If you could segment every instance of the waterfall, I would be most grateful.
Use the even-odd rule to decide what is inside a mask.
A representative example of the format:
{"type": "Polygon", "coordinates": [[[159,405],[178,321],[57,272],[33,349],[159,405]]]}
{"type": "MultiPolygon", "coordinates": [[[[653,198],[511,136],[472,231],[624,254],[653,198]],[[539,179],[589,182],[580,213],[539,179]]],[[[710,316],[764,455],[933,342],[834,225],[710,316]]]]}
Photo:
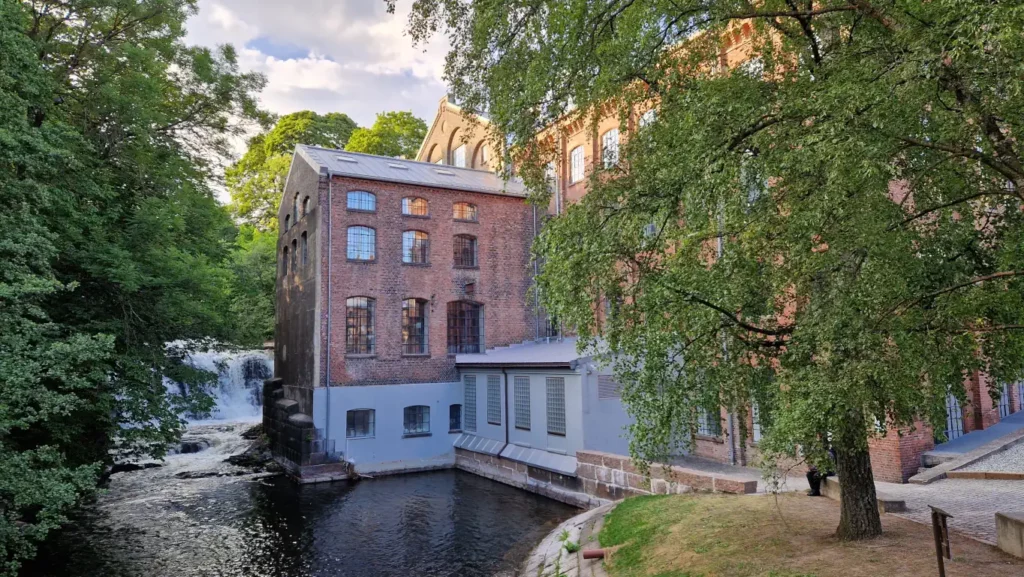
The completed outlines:
{"type": "MultiPolygon", "coordinates": [[[[273,360],[268,352],[261,350],[229,351],[208,350],[188,352],[187,361],[195,368],[210,371],[218,375],[217,383],[210,391],[216,404],[207,420],[220,421],[255,420],[262,416],[262,385],[264,380],[273,377],[273,360]]],[[[181,385],[165,378],[169,394],[180,394],[181,385]]]]}

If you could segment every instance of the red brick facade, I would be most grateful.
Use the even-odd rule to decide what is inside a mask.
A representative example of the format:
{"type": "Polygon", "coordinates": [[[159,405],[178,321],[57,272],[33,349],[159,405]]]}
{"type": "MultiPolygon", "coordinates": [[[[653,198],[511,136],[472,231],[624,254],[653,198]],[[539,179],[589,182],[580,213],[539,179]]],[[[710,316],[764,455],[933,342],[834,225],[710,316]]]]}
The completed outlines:
{"type": "MultiPolygon", "coordinates": [[[[328,300],[331,308],[330,369],[332,384],[362,385],[451,381],[457,379],[453,356],[447,352],[447,304],[452,301],[467,300],[482,305],[483,348],[502,346],[534,338],[535,325],[528,299],[532,279],[529,253],[534,234],[534,211],[521,197],[460,191],[334,176],[330,187],[333,206],[329,212],[332,222],[321,222],[321,244],[327,247],[328,227],[332,230],[330,276],[326,249],[321,260],[321,351],[326,364],[328,300]],[[371,355],[346,355],[346,298],[357,296],[375,298],[375,352],[371,355]],[[402,349],[402,300],[412,298],[427,300],[427,355],[404,355],[402,349]],[[376,259],[371,262],[347,260],[347,229],[351,226],[365,226],[376,230],[376,259]],[[411,230],[423,231],[429,234],[428,264],[407,264],[402,261],[402,232],[411,230]],[[453,237],[462,233],[477,238],[477,268],[459,268],[454,265],[453,237]],[[376,194],[376,212],[350,211],[345,204],[348,191],[364,191],[376,194]],[[402,215],[402,198],[419,197],[428,201],[429,217],[402,215]],[[453,203],[470,202],[478,208],[478,222],[461,221],[453,219],[453,203]]],[[[323,207],[327,206],[326,194],[320,199],[323,207]]],[[[321,371],[321,384],[326,380],[326,371],[321,371]]]]}

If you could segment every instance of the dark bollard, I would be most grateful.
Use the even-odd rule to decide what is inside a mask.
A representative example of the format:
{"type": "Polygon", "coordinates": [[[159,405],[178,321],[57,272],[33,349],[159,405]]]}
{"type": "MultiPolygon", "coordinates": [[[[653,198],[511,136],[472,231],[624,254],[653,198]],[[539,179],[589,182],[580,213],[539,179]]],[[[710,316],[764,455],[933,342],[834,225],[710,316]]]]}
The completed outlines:
{"type": "Polygon", "coordinates": [[[947,519],[953,517],[943,510],[933,506],[929,505],[932,512],[933,533],[934,537],[939,573],[939,577],[945,577],[944,558],[948,559],[952,559],[949,538],[947,519]]]}

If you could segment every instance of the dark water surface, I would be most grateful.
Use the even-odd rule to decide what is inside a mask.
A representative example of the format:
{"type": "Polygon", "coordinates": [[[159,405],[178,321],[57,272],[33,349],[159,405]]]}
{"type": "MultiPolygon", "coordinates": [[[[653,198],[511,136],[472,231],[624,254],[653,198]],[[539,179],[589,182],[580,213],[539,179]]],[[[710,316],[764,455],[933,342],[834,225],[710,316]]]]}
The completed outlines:
{"type": "Polygon", "coordinates": [[[560,522],[579,512],[566,505],[463,472],[452,470],[394,476],[358,482],[295,486],[283,478],[218,477],[203,479],[178,479],[172,462],[165,473],[158,469],[125,474],[75,528],[61,535],[43,551],[42,560],[25,574],[53,577],[258,576],[262,577],[353,576],[474,576],[511,575],[535,544],[560,522]]]}

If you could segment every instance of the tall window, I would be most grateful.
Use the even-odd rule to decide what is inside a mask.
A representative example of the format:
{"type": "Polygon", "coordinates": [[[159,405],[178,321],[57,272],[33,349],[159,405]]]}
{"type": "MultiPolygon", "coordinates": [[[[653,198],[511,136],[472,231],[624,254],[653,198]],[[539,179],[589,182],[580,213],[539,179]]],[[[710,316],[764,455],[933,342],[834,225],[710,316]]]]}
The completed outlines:
{"type": "Polygon", "coordinates": [[[458,404],[451,404],[449,410],[449,432],[461,432],[462,428],[462,405],[458,404]]]}
{"type": "Polygon", "coordinates": [[[308,240],[307,233],[303,232],[301,236],[301,263],[304,267],[308,264],[308,240]]]}
{"type": "Polygon", "coordinates": [[[489,424],[497,425],[501,425],[501,397],[500,376],[496,375],[488,375],[487,384],[487,419],[489,424]]]}
{"type": "Polygon", "coordinates": [[[404,408],[404,435],[424,435],[430,433],[430,410],[429,406],[410,406],[404,408]]]}
{"type": "Polygon", "coordinates": [[[403,255],[402,259],[404,263],[415,264],[424,264],[428,263],[429,249],[429,237],[426,232],[418,231],[405,231],[402,236],[403,242],[403,255]]]}
{"type": "Polygon", "coordinates": [[[297,239],[293,239],[291,249],[292,259],[291,266],[293,273],[298,273],[298,244],[297,239]]]}
{"type": "Polygon", "coordinates": [[[468,235],[456,235],[453,242],[454,252],[454,264],[458,267],[473,267],[477,266],[477,242],[475,237],[468,235]]]}
{"type": "Polygon", "coordinates": [[[427,199],[415,197],[406,197],[402,199],[402,214],[409,216],[429,216],[427,199]]]}
{"type": "Polygon", "coordinates": [[[562,435],[566,435],[565,385],[563,377],[546,377],[546,384],[547,416],[547,430],[549,434],[562,435]]]}
{"type": "Polygon", "coordinates": [[[353,191],[347,193],[347,210],[353,210],[371,212],[376,212],[376,197],[373,193],[361,191],[353,191]]]}
{"type": "Polygon", "coordinates": [[[463,380],[464,386],[464,397],[465,415],[464,426],[465,430],[476,432],[477,397],[476,375],[465,375],[463,380]]]}
{"type": "Polygon", "coordinates": [[[282,276],[288,275],[289,270],[289,260],[290,256],[289,253],[289,249],[286,245],[283,250],[282,261],[282,276]]]}
{"type": "Polygon", "coordinates": [[[453,151],[453,165],[457,167],[466,167],[466,145],[461,145],[453,151]]]}
{"type": "Polygon", "coordinates": [[[402,305],[402,338],[403,354],[427,354],[427,336],[426,311],[427,301],[422,299],[405,299],[402,305]]]}
{"type": "Polygon", "coordinates": [[[470,353],[480,353],[482,348],[482,336],[481,305],[466,301],[456,301],[448,303],[448,315],[447,324],[448,328],[447,341],[449,354],[470,353]]]}
{"type": "Polygon", "coordinates": [[[575,183],[581,181],[584,177],[584,150],[582,146],[578,146],[571,151],[570,156],[570,182],[575,183]]]}
{"type": "Polygon", "coordinates": [[[347,259],[354,260],[371,261],[375,260],[375,230],[371,228],[362,226],[352,226],[347,229],[347,259]]]}
{"type": "Polygon", "coordinates": [[[285,216],[284,225],[284,230],[287,231],[290,229],[291,223],[291,215],[289,214],[285,216]]]}
{"type": "Polygon", "coordinates": [[[373,354],[375,350],[374,326],[375,318],[375,300],[367,297],[351,297],[346,300],[346,354],[373,354]]]}
{"type": "Polygon", "coordinates": [[[302,202],[302,215],[304,216],[308,214],[310,209],[310,197],[306,196],[302,202]]]}
{"type": "Polygon", "coordinates": [[[619,155],[619,131],[616,127],[605,132],[602,138],[602,153],[603,163],[605,168],[610,168],[614,166],[618,163],[619,155]]]}
{"type": "Polygon", "coordinates": [[[644,112],[641,116],[639,120],[639,127],[642,129],[652,124],[656,119],[657,114],[655,109],[652,108],[644,112]]]}
{"type": "Polygon", "coordinates": [[[697,434],[706,436],[717,437],[722,434],[720,413],[717,407],[712,406],[698,408],[697,434]]]}
{"type": "Polygon", "coordinates": [[[529,430],[531,426],[531,421],[530,414],[531,410],[530,399],[530,378],[527,376],[515,376],[513,389],[515,425],[517,429],[529,430]]]}
{"type": "Polygon", "coordinates": [[[456,220],[471,221],[476,222],[478,219],[478,213],[476,205],[465,202],[458,202],[453,205],[453,218],[456,220]]]}
{"type": "Polygon", "coordinates": [[[481,149],[481,159],[482,163],[487,163],[490,158],[490,154],[487,145],[483,145],[481,149]]]}
{"type": "Polygon", "coordinates": [[[293,222],[297,223],[299,219],[299,194],[300,193],[296,192],[293,198],[292,208],[293,218],[293,222]]]}
{"type": "Polygon", "coordinates": [[[358,438],[373,437],[375,433],[375,411],[372,409],[347,410],[346,427],[346,438],[358,438]]]}

